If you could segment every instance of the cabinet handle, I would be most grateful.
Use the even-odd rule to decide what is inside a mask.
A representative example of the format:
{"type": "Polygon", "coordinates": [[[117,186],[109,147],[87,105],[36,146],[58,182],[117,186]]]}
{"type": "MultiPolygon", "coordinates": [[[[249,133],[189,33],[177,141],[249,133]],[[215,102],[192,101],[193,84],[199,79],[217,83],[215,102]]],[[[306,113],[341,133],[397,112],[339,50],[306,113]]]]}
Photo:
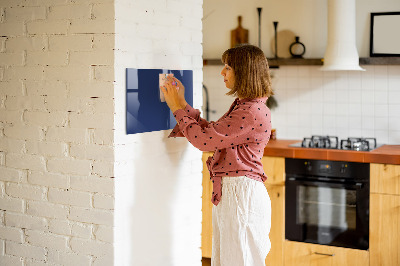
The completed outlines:
{"type": "Polygon", "coordinates": [[[318,255],[331,256],[335,256],[335,254],[330,254],[324,253],[314,252],[314,254],[318,255]]]}

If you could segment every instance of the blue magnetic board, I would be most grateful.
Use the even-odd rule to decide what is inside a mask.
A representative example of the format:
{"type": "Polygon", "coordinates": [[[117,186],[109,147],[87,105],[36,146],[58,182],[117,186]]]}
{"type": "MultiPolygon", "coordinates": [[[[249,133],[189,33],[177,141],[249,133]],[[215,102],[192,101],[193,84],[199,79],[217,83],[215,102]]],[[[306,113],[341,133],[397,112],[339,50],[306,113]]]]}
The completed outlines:
{"type": "Polygon", "coordinates": [[[179,70],[157,69],[144,69],[126,68],[126,109],[127,107],[126,118],[127,134],[131,134],[148,132],[172,129],[176,125],[176,121],[172,113],[165,102],[163,102],[163,96],[159,87],[163,77],[166,75],[172,75],[181,81],[185,88],[185,98],[188,104],[193,105],[193,70],[179,70]]]}

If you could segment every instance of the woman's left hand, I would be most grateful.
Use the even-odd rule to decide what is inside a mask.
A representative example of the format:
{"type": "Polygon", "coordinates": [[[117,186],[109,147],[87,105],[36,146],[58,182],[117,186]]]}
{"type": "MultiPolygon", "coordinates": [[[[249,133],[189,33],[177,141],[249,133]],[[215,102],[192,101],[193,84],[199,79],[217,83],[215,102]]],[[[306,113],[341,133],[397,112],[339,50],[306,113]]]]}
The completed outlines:
{"type": "Polygon", "coordinates": [[[181,106],[180,99],[178,92],[179,88],[177,82],[172,79],[173,78],[168,77],[161,89],[163,93],[167,104],[173,113],[177,110],[179,109],[183,109],[186,107],[181,106]]]}

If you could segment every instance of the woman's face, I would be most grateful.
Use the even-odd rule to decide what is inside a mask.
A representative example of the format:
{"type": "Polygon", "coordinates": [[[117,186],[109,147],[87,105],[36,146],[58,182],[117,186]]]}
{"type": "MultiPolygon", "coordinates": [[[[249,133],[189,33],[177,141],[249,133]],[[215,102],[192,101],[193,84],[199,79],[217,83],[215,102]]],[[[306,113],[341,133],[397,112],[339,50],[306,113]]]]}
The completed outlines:
{"type": "Polygon", "coordinates": [[[233,69],[228,65],[226,63],[223,69],[222,68],[221,75],[223,76],[225,85],[227,88],[232,89],[234,88],[235,81],[235,77],[233,69]]]}

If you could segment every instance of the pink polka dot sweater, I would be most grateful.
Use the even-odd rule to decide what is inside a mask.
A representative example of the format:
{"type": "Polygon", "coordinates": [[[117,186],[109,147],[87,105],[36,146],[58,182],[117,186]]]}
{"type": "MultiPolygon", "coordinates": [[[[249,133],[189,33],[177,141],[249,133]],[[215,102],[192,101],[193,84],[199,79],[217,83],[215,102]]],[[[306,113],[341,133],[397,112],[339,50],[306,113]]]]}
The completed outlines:
{"type": "Polygon", "coordinates": [[[271,122],[270,111],[266,105],[267,97],[263,98],[235,100],[228,111],[217,122],[209,122],[200,117],[200,111],[192,108],[189,104],[185,109],[179,109],[173,113],[178,123],[171,133],[169,137],[186,137],[192,145],[202,151],[214,151],[214,155],[208,158],[207,163],[213,185],[213,193],[211,201],[214,205],[218,205],[222,197],[221,181],[224,176],[245,176],[263,182],[267,179],[261,163],[264,150],[270,138],[271,122]]]}

